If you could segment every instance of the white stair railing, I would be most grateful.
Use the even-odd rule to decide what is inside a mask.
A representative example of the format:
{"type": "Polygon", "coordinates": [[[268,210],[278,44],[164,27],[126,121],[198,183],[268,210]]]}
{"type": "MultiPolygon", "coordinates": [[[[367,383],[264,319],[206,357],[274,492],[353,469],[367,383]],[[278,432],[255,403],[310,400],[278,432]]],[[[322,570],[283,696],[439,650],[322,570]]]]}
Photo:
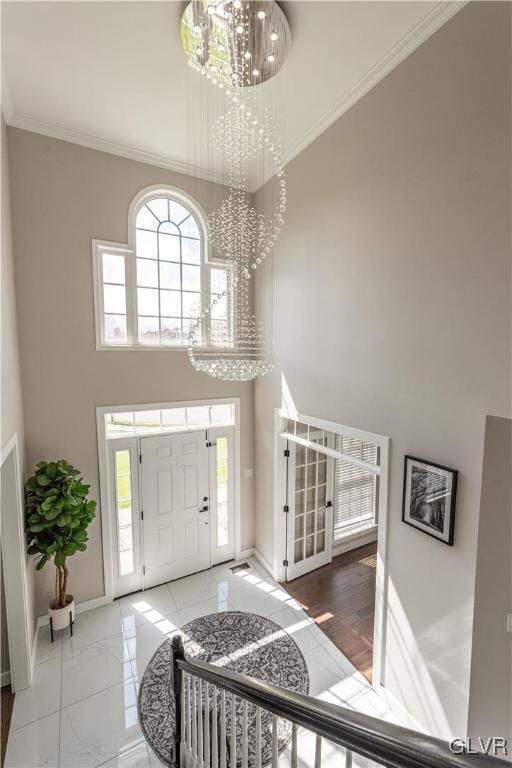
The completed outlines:
{"type": "Polygon", "coordinates": [[[323,747],[326,741],[343,748],[338,768],[352,768],[354,754],[367,758],[373,766],[391,768],[505,768],[511,764],[501,759],[481,754],[454,755],[446,742],[303,694],[299,694],[211,664],[186,659],[181,636],[172,637],[173,663],[173,687],[176,712],[174,742],[175,767],[184,768],[275,768],[279,766],[321,768],[323,747]],[[299,728],[313,735],[314,747],[313,760],[307,761],[304,755],[299,755],[299,728]],[[289,743],[285,758],[280,757],[280,745],[289,743]]]}

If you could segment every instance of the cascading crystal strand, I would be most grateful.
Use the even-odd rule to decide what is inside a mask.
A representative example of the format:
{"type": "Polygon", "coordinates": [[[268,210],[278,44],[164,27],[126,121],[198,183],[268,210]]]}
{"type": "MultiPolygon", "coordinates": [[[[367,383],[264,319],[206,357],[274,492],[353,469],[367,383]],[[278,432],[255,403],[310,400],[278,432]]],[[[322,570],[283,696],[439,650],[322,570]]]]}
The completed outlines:
{"type": "Polygon", "coordinates": [[[268,351],[269,345],[264,327],[251,310],[250,277],[271,253],[284,221],[286,205],[286,182],[283,168],[282,149],[271,114],[259,88],[248,87],[268,80],[282,65],[290,44],[289,28],[283,13],[274,2],[244,2],[237,0],[212,4],[201,0],[193,0],[184,12],[182,23],[182,41],[192,67],[218,88],[223,97],[220,113],[208,132],[209,149],[221,164],[228,195],[207,218],[208,237],[215,257],[230,267],[230,285],[207,306],[209,293],[205,292],[203,314],[191,328],[189,336],[189,358],[195,369],[221,379],[244,381],[266,374],[276,366],[268,351]],[[269,213],[258,213],[251,202],[248,179],[255,163],[259,163],[261,174],[272,179],[277,188],[269,213]],[[227,331],[218,332],[214,320],[221,306],[228,313],[227,331]]]}

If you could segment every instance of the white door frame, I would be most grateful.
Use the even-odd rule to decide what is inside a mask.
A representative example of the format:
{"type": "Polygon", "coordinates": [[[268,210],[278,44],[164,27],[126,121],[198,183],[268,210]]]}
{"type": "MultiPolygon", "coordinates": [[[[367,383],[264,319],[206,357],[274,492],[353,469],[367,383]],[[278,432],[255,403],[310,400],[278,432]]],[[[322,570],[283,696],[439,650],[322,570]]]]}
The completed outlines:
{"type": "MultiPolygon", "coordinates": [[[[235,397],[163,402],[159,403],[127,404],[96,407],[100,496],[104,582],[104,602],[111,602],[115,596],[115,588],[113,522],[116,516],[111,503],[111,469],[108,457],[107,442],[115,442],[115,438],[107,441],[105,429],[105,415],[109,413],[179,408],[186,407],[234,404],[234,410],[234,492],[234,525],[235,559],[239,559],[241,555],[241,487],[240,430],[240,397],[235,397]]],[[[218,428],[214,425],[211,429],[218,428]]]]}
{"type": "Polygon", "coordinates": [[[9,457],[13,456],[15,495],[16,493],[16,515],[7,517],[2,512],[0,525],[3,575],[4,579],[11,682],[12,691],[16,692],[31,686],[33,674],[32,649],[34,639],[29,634],[29,613],[31,609],[28,594],[26,575],[26,565],[28,558],[26,551],[26,540],[24,532],[24,519],[23,498],[21,485],[22,473],[19,460],[18,436],[16,432],[1,450],[0,468],[2,468],[9,457]]]}
{"type": "Polygon", "coordinates": [[[286,551],[286,534],[287,516],[283,509],[287,502],[286,473],[286,440],[280,435],[284,430],[284,420],[288,419],[303,422],[327,431],[344,435],[376,445],[379,449],[380,461],[378,505],[379,512],[377,550],[376,592],[374,622],[373,666],[372,684],[375,688],[384,684],[388,582],[387,543],[390,438],[333,422],[282,409],[276,408],[274,414],[274,531],[273,576],[278,581],[282,582],[287,578],[282,554],[286,551]]]}

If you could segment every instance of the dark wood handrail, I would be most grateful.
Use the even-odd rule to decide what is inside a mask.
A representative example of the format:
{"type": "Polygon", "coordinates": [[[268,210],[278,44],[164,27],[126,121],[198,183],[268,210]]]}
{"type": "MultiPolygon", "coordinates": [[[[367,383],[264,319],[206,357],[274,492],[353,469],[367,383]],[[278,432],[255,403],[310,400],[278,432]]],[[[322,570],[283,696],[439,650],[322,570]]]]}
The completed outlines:
{"type": "Polygon", "coordinates": [[[176,659],[175,664],[181,673],[187,673],[214,685],[313,732],[330,741],[389,768],[504,768],[510,764],[502,759],[482,754],[454,754],[447,743],[436,738],[333,704],[237,673],[231,670],[203,662],[186,659],[176,659]]]}

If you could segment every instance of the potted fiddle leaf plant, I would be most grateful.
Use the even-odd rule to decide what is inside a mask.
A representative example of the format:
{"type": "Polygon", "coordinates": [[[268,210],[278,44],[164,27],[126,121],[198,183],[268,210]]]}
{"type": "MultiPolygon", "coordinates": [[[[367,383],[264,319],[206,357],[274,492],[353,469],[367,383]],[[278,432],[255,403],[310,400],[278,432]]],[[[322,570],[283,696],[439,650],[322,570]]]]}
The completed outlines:
{"type": "Polygon", "coordinates": [[[37,464],[35,472],[26,482],[26,502],[25,525],[28,543],[28,554],[40,556],[36,565],[36,570],[41,570],[47,562],[52,561],[56,567],[55,594],[49,605],[49,615],[52,621],[52,629],[62,629],[74,621],[75,607],[73,596],[67,593],[69,571],[66,560],[78,551],[85,551],[88,539],[87,528],[95,516],[96,501],[87,499],[90,486],[84,483],[80,472],[65,460],[61,460],[48,462],[42,461],[37,464]]]}

